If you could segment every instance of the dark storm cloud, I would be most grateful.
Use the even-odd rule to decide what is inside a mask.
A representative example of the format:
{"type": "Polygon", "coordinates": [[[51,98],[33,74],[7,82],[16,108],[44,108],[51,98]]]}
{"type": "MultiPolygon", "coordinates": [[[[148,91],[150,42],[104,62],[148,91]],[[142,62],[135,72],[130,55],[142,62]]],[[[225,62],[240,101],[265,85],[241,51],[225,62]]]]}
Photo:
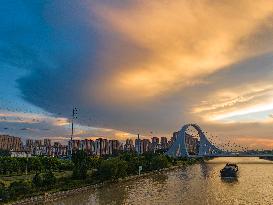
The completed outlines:
{"type": "MultiPolygon", "coordinates": [[[[1,34],[0,62],[28,70],[27,74],[19,79],[17,84],[25,100],[57,116],[70,118],[72,107],[79,107],[79,117],[78,122],[84,125],[116,129],[136,133],[148,133],[152,131],[162,134],[169,133],[179,128],[182,124],[190,122],[197,122],[210,129],[222,131],[231,129],[230,126],[210,123],[203,119],[203,114],[197,114],[193,113],[194,108],[199,106],[201,101],[208,101],[208,106],[217,104],[218,97],[213,95],[220,90],[233,91],[240,95],[239,90],[247,84],[264,83],[268,84],[272,78],[272,54],[265,43],[272,42],[272,37],[264,34],[263,30],[256,34],[251,23],[243,30],[235,19],[230,26],[240,30],[232,33],[226,26],[230,17],[223,18],[215,27],[215,33],[202,24],[209,22],[214,26],[214,20],[221,16],[217,10],[209,5],[201,5],[200,17],[197,21],[191,15],[187,16],[194,22],[202,21],[193,27],[182,20],[184,26],[180,26],[176,21],[181,14],[179,9],[172,12],[166,9],[167,5],[153,2],[146,7],[145,1],[120,3],[124,1],[105,1],[98,3],[83,1],[33,1],[14,3],[7,4],[2,24],[5,31],[1,34]],[[250,47],[251,55],[236,56],[241,40],[245,47],[250,47]],[[112,12],[104,13],[100,9],[101,19],[95,12],[97,5],[108,6],[112,12]],[[267,54],[254,52],[256,47],[247,45],[250,40],[256,39],[259,50],[263,51],[265,45],[267,54]],[[155,96],[144,100],[140,97],[151,91],[156,91],[155,96]],[[124,85],[119,81],[111,80],[119,77],[128,79],[129,83],[124,85]],[[211,17],[206,15],[205,8],[217,11],[211,17]],[[129,92],[119,89],[115,89],[119,84],[123,88],[128,88],[129,92]],[[142,27],[146,22],[151,23],[151,27],[142,27]],[[129,84],[134,81],[137,76],[136,85],[129,84]],[[223,32],[231,37],[226,39],[226,35],[222,36],[223,32]],[[173,17],[169,24],[168,16],[173,17]],[[186,65],[181,59],[185,56],[186,65]],[[229,39],[240,39],[234,42],[229,39]],[[150,18],[150,10],[154,16],[150,18]],[[136,4],[136,10],[131,5],[136,4]]],[[[192,11],[187,9],[188,2],[184,8],[182,2],[170,4],[172,9],[181,7],[186,15],[192,11]]],[[[250,127],[240,124],[236,128],[250,127]]],[[[252,13],[252,6],[246,11],[252,13]]],[[[267,26],[265,31],[272,31],[267,26]]],[[[34,129],[35,125],[26,128],[34,129]]],[[[208,111],[204,116],[211,115],[208,111]]],[[[22,130],[26,127],[19,125],[22,130]]]]}

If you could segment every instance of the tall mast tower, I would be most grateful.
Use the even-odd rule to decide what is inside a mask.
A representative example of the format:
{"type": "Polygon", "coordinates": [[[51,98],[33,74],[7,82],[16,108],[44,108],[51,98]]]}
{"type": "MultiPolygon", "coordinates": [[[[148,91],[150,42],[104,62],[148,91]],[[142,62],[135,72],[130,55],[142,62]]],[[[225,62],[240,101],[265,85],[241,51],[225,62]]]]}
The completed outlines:
{"type": "Polygon", "coordinates": [[[73,146],[72,142],[74,133],[74,120],[77,119],[78,109],[75,107],[73,107],[72,113],[71,128],[71,137],[69,145],[69,153],[71,157],[72,155],[73,147],[71,146],[73,146]]]}

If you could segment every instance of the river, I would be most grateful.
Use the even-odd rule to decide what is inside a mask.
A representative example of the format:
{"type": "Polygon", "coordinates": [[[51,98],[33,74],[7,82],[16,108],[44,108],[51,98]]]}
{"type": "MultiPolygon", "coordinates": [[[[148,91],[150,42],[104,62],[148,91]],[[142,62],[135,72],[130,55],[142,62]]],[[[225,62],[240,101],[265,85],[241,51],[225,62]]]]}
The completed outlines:
{"type": "Polygon", "coordinates": [[[217,205],[221,204],[230,205],[241,205],[264,204],[273,205],[273,162],[268,161],[255,158],[216,158],[203,164],[198,164],[181,168],[180,169],[167,171],[163,173],[151,175],[140,179],[112,184],[63,199],[46,204],[49,205],[91,205],[96,204],[100,205],[119,204],[166,204],[171,205],[175,204],[196,205],[217,205]],[[229,181],[222,180],[219,176],[219,172],[224,166],[226,162],[231,162],[236,163],[239,167],[239,174],[237,180],[229,181]]]}

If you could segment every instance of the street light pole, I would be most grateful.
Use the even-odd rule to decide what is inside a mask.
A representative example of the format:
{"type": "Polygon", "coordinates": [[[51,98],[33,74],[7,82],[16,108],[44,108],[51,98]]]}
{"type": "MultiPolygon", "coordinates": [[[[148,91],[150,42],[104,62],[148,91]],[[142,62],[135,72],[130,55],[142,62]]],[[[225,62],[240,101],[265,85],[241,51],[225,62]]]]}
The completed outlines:
{"type": "Polygon", "coordinates": [[[70,151],[69,149],[70,153],[69,152],[71,158],[72,155],[73,147],[72,148],[72,143],[74,132],[74,120],[77,119],[78,109],[75,107],[73,107],[72,113],[71,128],[71,132],[70,147],[70,151]]]}

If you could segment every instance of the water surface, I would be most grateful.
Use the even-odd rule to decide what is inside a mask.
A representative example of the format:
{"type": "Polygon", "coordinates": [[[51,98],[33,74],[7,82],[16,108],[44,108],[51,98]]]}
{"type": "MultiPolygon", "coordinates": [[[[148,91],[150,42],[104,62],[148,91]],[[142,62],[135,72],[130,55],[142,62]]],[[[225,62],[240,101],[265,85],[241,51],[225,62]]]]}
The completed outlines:
{"type": "Polygon", "coordinates": [[[198,164],[149,176],[132,181],[123,182],[112,184],[63,199],[55,202],[47,203],[47,205],[89,205],[127,204],[166,204],[171,205],[175,204],[196,205],[215,205],[223,204],[228,205],[259,204],[273,204],[273,162],[268,161],[255,158],[218,158],[202,164],[198,164]],[[238,164],[239,168],[239,175],[237,180],[222,180],[219,176],[219,172],[224,166],[226,162],[233,162],[238,164]]]}

